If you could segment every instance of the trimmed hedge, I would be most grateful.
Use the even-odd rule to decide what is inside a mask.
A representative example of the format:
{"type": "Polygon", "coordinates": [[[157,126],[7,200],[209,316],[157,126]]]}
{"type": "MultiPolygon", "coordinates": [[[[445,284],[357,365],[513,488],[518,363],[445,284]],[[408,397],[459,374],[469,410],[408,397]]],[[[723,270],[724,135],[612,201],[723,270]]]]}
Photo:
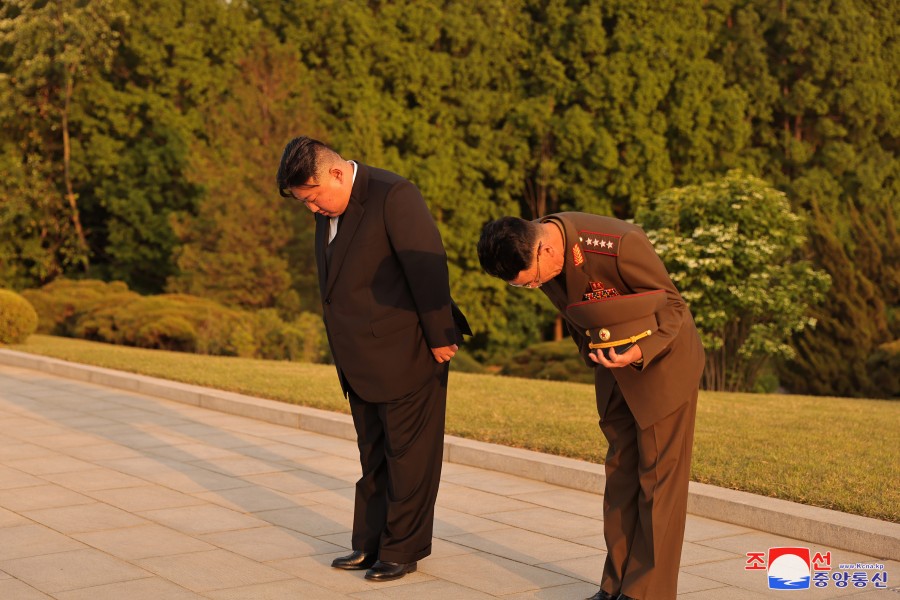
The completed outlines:
{"type": "Polygon", "coordinates": [[[38,316],[34,308],[27,299],[12,290],[0,289],[0,343],[7,344],[16,344],[24,342],[30,335],[36,331],[38,323],[38,316]]]}
{"type": "Polygon", "coordinates": [[[586,366],[577,348],[571,340],[567,338],[559,341],[539,343],[528,347],[515,354],[502,366],[500,374],[504,375],[538,379],[587,383],[594,383],[594,370],[586,366]]]}
{"type": "Polygon", "coordinates": [[[900,399],[900,339],[880,345],[868,360],[867,365],[872,379],[886,394],[888,398],[900,399]]]}
{"type": "Polygon", "coordinates": [[[314,362],[327,362],[329,355],[323,322],[319,316],[303,312],[293,321],[285,322],[273,308],[255,313],[224,306],[215,301],[185,294],[165,294],[145,297],[129,290],[123,282],[108,283],[95,280],[71,280],[59,279],[37,290],[23,292],[35,306],[40,317],[39,330],[44,333],[123,345],[206,354],[314,362]]]}

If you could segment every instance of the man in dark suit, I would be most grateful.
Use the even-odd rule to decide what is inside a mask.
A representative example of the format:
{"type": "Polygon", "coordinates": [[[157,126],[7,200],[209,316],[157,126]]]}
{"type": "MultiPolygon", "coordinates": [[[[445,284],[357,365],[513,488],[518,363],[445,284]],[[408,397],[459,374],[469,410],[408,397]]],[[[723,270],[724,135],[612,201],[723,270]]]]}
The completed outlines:
{"type": "Polygon", "coordinates": [[[484,225],[478,245],[479,259],[485,271],[517,287],[540,288],[560,312],[587,365],[594,367],[596,398],[601,430],[610,444],[605,463],[604,533],[608,551],[599,591],[590,600],[675,600],[684,530],[693,436],[700,377],[704,366],[704,352],[691,313],[644,232],[638,226],[613,218],[573,212],[550,215],[534,222],[508,216],[484,225]]]}
{"type": "Polygon", "coordinates": [[[439,232],[417,187],[397,174],[346,160],[322,142],[301,136],[290,141],[285,147],[276,179],[282,196],[298,199],[316,216],[315,250],[324,322],[342,390],[349,401],[357,434],[362,474],[356,486],[351,555],[335,559],[331,566],[343,569],[368,569],[365,578],[378,581],[396,579],[416,570],[416,562],[431,553],[434,507],[440,479],[449,360],[456,354],[462,333],[471,334],[465,319],[451,301],[446,256],[439,232]]]}

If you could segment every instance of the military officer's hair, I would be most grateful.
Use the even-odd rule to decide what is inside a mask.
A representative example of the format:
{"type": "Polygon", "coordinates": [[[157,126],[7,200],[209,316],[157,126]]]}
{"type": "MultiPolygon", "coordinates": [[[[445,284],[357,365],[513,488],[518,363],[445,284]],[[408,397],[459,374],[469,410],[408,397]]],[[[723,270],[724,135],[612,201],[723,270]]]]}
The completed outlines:
{"type": "Polygon", "coordinates": [[[340,159],[340,155],[322,142],[308,137],[303,136],[292,139],[285,147],[276,177],[280,195],[288,198],[293,197],[289,188],[305,185],[310,179],[317,180],[327,166],[340,159]]]}
{"type": "Polygon", "coordinates": [[[507,281],[514,280],[521,271],[530,268],[534,258],[539,229],[539,224],[514,217],[503,217],[484,225],[477,246],[478,255],[482,268],[489,274],[507,281]]]}

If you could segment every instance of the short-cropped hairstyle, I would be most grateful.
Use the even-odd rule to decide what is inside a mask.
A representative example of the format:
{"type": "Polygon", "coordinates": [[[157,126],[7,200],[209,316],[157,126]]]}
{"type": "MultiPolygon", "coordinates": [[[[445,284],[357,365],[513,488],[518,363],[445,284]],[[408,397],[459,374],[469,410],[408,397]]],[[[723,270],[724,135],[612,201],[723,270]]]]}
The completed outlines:
{"type": "Polygon", "coordinates": [[[477,251],[482,268],[489,274],[505,281],[514,280],[520,272],[530,267],[534,259],[534,248],[538,235],[538,224],[515,217],[503,217],[484,225],[477,246],[477,251]]]}
{"type": "Polygon", "coordinates": [[[282,197],[292,197],[291,188],[304,185],[311,179],[315,178],[319,171],[319,159],[326,152],[335,152],[322,142],[308,137],[303,136],[292,139],[286,146],[283,152],[276,177],[279,192],[282,197]]]}

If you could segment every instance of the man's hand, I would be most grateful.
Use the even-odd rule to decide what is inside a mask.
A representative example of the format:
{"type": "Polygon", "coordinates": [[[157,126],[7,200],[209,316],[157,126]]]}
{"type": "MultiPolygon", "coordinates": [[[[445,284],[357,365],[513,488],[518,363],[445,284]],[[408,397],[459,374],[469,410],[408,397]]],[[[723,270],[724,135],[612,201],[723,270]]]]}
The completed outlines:
{"type": "Polygon", "coordinates": [[[454,345],[436,348],[431,348],[431,351],[436,361],[440,363],[448,362],[458,351],[458,344],[452,344],[454,345]]]}
{"type": "Polygon", "coordinates": [[[639,345],[635,344],[621,355],[617,354],[614,348],[609,349],[610,359],[606,359],[601,349],[596,350],[589,355],[594,362],[608,368],[620,368],[628,366],[635,362],[642,361],[643,355],[639,345]]]}

